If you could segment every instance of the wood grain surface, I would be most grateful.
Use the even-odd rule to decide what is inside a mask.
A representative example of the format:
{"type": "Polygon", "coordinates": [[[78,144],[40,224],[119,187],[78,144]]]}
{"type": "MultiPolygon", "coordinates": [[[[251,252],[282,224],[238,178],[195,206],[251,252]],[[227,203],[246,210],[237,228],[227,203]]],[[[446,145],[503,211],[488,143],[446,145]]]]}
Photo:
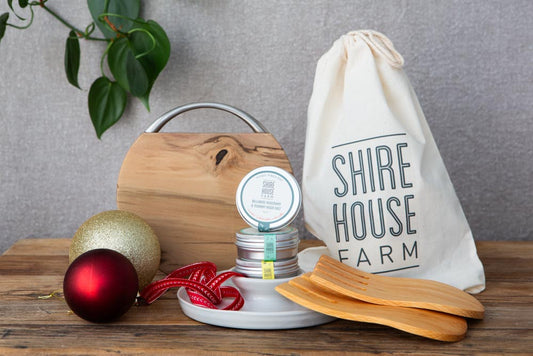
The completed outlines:
{"type": "MultiPolygon", "coordinates": [[[[149,307],[134,307],[120,320],[107,324],[91,324],[70,313],[68,307],[62,298],[38,299],[60,288],[68,263],[69,239],[30,239],[19,241],[0,257],[0,354],[31,355],[129,354],[134,355],[262,354],[283,355],[313,354],[340,355],[348,353],[392,355],[426,355],[431,354],[476,355],[505,355],[514,354],[531,355],[533,350],[533,242],[477,242],[478,252],[486,270],[487,290],[476,296],[486,308],[484,320],[468,320],[468,330],[465,338],[459,342],[447,343],[427,339],[380,325],[342,320],[315,327],[276,331],[242,330],[217,327],[196,322],[183,315],[173,290],[149,307]]],[[[318,241],[302,241],[302,248],[318,244],[318,241]]],[[[164,277],[161,272],[156,278],[164,277]]]]}
{"type": "Polygon", "coordinates": [[[329,290],[370,303],[385,305],[427,309],[475,319],[483,319],[485,309],[475,297],[459,289],[440,282],[422,279],[393,277],[368,273],[344,264],[329,256],[322,255],[310,276],[311,281],[329,290]]]}
{"type": "Polygon", "coordinates": [[[417,335],[442,341],[452,342],[461,340],[465,337],[467,329],[467,323],[464,318],[453,315],[422,309],[401,307],[368,303],[327,289],[318,284],[312,282],[310,271],[276,287],[276,291],[291,300],[307,308],[317,312],[336,317],[341,319],[385,325],[417,335]]]}
{"type": "Polygon", "coordinates": [[[178,267],[202,260],[210,260],[225,269],[233,267],[236,256],[234,245],[235,233],[248,225],[240,217],[235,204],[235,195],[239,183],[249,171],[262,166],[276,166],[292,172],[288,158],[276,139],[270,133],[248,133],[226,134],[202,133],[144,133],[132,145],[123,162],[117,184],[117,205],[120,210],[127,210],[140,216],[151,225],[159,238],[162,252],[161,269],[168,273],[178,267]]]}

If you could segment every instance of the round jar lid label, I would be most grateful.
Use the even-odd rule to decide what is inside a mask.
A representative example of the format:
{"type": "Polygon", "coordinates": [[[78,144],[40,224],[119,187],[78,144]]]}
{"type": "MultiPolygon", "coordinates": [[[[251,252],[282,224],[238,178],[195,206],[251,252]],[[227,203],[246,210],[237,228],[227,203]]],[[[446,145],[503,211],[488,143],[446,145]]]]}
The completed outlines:
{"type": "Polygon", "coordinates": [[[299,211],[301,206],[301,191],[298,183],[294,177],[288,172],[277,167],[269,166],[265,166],[253,170],[246,175],[239,184],[236,195],[236,203],[238,211],[244,220],[251,226],[256,228],[260,231],[269,231],[281,229],[289,224],[295,218],[299,211]]]}

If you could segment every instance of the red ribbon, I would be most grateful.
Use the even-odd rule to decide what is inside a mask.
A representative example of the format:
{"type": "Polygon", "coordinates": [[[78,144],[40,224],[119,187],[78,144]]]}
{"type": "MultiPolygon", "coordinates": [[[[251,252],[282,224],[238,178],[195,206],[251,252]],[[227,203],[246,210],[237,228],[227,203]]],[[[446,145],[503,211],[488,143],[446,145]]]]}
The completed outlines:
{"type": "Polygon", "coordinates": [[[144,288],[140,293],[140,301],[146,304],[151,304],[161,296],[169,289],[175,287],[185,287],[188,295],[193,304],[212,309],[219,309],[218,306],[224,298],[233,298],[234,300],[221,310],[240,310],[244,304],[244,300],[241,294],[235,287],[229,286],[222,286],[222,284],[230,278],[236,276],[243,276],[239,273],[235,272],[224,272],[217,275],[217,269],[215,263],[207,262],[199,262],[177,269],[161,280],[153,282],[144,288]]]}

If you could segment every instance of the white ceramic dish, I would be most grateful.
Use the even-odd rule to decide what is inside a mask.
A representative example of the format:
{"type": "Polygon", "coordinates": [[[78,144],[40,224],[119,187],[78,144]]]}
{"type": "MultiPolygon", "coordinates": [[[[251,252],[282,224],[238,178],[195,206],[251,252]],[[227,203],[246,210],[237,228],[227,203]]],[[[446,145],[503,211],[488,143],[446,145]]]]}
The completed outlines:
{"type": "MultiPolygon", "coordinates": [[[[309,310],[285,298],[276,292],[274,286],[286,282],[291,278],[267,280],[239,277],[233,277],[233,282],[229,281],[224,284],[237,286],[245,299],[245,303],[242,309],[238,311],[217,310],[205,308],[192,304],[184,288],[179,289],[177,295],[180,305],[184,314],[195,320],[208,324],[231,328],[268,330],[279,329],[288,329],[308,327],[323,324],[335,320],[335,318],[309,310]]],[[[232,301],[228,300],[222,307],[232,301]]]]}
{"type": "Polygon", "coordinates": [[[327,255],[331,257],[326,246],[320,246],[316,247],[310,247],[305,249],[298,253],[298,262],[300,269],[306,272],[312,272],[321,255],[327,255]]]}

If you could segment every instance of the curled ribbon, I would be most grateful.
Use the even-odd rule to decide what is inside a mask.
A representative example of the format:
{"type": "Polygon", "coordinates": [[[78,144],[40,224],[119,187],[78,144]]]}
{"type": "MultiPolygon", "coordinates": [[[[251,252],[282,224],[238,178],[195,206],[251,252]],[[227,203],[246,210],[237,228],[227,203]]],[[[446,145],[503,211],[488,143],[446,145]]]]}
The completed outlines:
{"type": "Polygon", "coordinates": [[[146,304],[151,304],[161,296],[169,289],[175,287],[185,287],[188,295],[193,304],[212,309],[219,309],[218,306],[224,298],[233,298],[233,301],[221,310],[240,310],[244,304],[244,300],[241,294],[235,287],[229,286],[222,286],[223,283],[234,276],[243,276],[239,273],[235,272],[224,272],[217,275],[217,269],[215,263],[207,262],[199,262],[186,266],[177,269],[168,275],[163,279],[153,282],[147,286],[140,292],[139,303],[146,304]]]}

